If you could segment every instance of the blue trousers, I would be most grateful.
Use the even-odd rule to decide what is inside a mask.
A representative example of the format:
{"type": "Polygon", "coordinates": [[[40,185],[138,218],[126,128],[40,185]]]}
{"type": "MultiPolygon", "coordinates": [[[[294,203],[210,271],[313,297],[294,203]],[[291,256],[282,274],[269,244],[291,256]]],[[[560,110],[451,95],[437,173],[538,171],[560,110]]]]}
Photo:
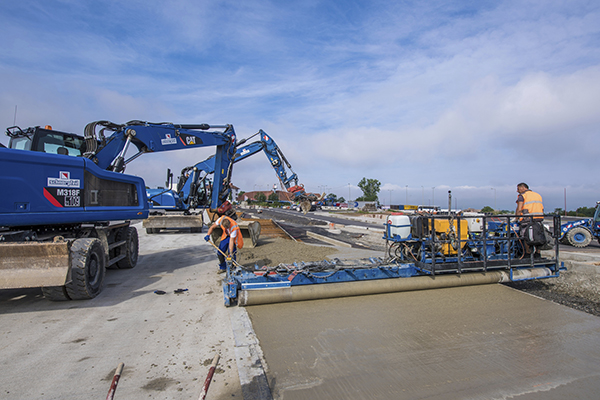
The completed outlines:
{"type": "MultiPolygon", "coordinates": [[[[229,246],[230,238],[228,235],[225,239],[220,242],[219,247],[222,253],[227,254],[229,246]]],[[[225,270],[226,268],[226,260],[224,256],[219,252],[218,255],[219,261],[219,265],[220,269],[225,270]]],[[[232,256],[233,260],[236,261],[236,257],[237,249],[234,242],[234,244],[232,256]]]]}

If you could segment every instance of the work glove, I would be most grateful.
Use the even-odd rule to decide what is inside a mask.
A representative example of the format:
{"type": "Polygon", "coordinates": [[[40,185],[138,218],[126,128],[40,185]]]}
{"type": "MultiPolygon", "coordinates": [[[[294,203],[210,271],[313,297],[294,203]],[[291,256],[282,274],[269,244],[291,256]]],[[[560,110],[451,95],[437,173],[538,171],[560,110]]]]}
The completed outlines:
{"type": "Polygon", "coordinates": [[[227,262],[231,262],[232,260],[231,256],[227,256],[226,258],[227,262]]]}
{"type": "Polygon", "coordinates": [[[209,242],[210,238],[210,235],[206,235],[204,238],[205,241],[208,242],[209,242]]]}

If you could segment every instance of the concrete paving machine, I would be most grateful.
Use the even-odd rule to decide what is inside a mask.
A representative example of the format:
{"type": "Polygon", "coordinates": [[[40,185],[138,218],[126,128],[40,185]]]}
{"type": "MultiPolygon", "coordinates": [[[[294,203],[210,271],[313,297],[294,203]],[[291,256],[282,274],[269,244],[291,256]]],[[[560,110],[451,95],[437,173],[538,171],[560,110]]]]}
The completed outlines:
{"type": "Polygon", "coordinates": [[[60,300],[93,298],[101,291],[106,268],[134,268],[138,257],[138,231],[130,225],[130,220],[147,218],[149,212],[144,179],[123,173],[127,164],[146,153],[210,146],[216,146],[215,164],[221,166],[214,173],[215,188],[212,193],[211,207],[218,208],[229,194],[229,166],[234,153],[236,136],[232,125],[181,125],[132,121],[122,125],[104,121],[87,124],[84,136],[37,127],[23,130],[17,127],[8,128],[7,133],[10,138],[9,148],[0,148],[0,184],[4,189],[4,194],[0,199],[0,289],[12,288],[41,287],[45,297],[52,300],[60,300]],[[129,159],[124,158],[131,144],[138,149],[129,159]]]}
{"type": "Polygon", "coordinates": [[[548,248],[554,247],[554,254],[539,259],[535,254],[535,245],[530,246],[531,254],[526,254],[525,237],[521,232],[517,223],[510,221],[517,216],[490,217],[486,216],[467,217],[451,212],[446,215],[423,214],[411,217],[404,215],[391,215],[385,225],[386,256],[354,261],[335,260],[318,262],[306,262],[273,266],[244,266],[232,263],[228,266],[227,275],[223,282],[225,305],[249,305],[361,295],[525,280],[557,277],[563,265],[559,262],[558,243],[560,235],[560,216],[552,215],[554,226],[549,243],[543,244],[548,248]]]}

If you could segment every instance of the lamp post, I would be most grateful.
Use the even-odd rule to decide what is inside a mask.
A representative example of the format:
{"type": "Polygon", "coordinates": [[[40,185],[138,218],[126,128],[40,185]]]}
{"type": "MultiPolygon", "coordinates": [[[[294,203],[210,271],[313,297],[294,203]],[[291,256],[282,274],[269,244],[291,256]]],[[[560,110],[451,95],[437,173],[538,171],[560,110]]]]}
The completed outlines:
{"type": "Polygon", "coordinates": [[[390,210],[391,208],[391,203],[392,191],[394,191],[390,189],[389,192],[390,197],[390,201],[389,206],[390,204],[390,210]]]}
{"type": "Polygon", "coordinates": [[[406,191],[406,198],[405,205],[409,204],[408,203],[408,185],[405,185],[406,191]]]}
{"type": "Polygon", "coordinates": [[[434,191],[435,187],[432,187],[432,206],[435,206],[434,193],[434,191]]]}
{"type": "Polygon", "coordinates": [[[490,189],[494,191],[494,210],[496,210],[496,189],[494,188],[492,188],[490,189]]]}
{"type": "Polygon", "coordinates": [[[424,186],[420,186],[422,187],[422,200],[421,204],[424,205],[424,186]]]}
{"type": "Polygon", "coordinates": [[[348,204],[349,206],[351,196],[350,189],[351,191],[350,186],[350,182],[348,185],[349,191],[348,202],[347,200],[348,204]]]}

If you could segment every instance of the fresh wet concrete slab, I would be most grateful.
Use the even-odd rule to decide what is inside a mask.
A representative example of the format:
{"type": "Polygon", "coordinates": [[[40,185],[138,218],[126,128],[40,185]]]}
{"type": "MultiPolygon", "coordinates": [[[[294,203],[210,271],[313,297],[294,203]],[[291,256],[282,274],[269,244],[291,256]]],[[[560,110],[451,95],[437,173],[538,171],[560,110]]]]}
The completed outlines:
{"type": "Polygon", "coordinates": [[[267,376],[274,399],[307,399],[561,399],[568,398],[587,399],[598,398],[600,387],[600,319],[596,317],[497,284],[489,285],[420,291],[246,307],[266,361],[267,376]]]}

